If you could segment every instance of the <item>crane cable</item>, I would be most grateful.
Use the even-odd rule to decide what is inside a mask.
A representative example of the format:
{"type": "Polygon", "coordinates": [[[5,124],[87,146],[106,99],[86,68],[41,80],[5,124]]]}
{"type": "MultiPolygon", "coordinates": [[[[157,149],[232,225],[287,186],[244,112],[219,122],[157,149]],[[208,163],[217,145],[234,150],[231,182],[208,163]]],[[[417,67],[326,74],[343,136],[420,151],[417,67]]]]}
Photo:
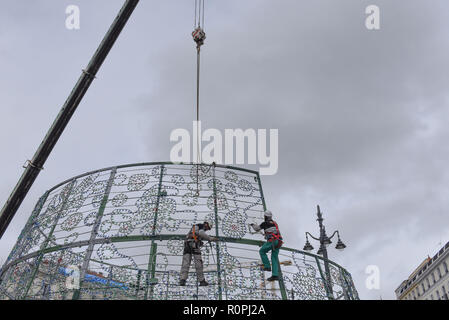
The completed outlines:
{"type": "Polygon", "coordinates": [[[200,136],[199,128],[200,118],[199,114],[200,84],[200,55],[201,47],[204,43],[205,38],[206,40],[206,35],[204,31],[204,0],[195,0],[195,11],[194,26],[194,30],[192,34],[193,39],[196,44],[197,56],[197,80],[196,87],[197,85],[196,100],[196,122],[197,142],[196,140],[197,148],[197,193],[199,196],[199,167],[201,163],[200,136]]]}

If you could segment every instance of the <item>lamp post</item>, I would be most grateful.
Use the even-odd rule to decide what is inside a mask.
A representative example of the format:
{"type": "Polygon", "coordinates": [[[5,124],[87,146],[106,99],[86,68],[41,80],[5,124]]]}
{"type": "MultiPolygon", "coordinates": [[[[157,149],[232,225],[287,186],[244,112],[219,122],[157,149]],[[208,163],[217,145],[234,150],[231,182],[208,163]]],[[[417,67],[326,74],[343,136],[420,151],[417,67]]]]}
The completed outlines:
{"type": "Polygon", "coordinates": [[[327,246],[332,243],[331,239],[337,234],[338,238],[338,241],[335,248],[339,250],[343,250],[346,246],[340,239],[339,231],[334,231],[330,238],[326,233],[325,227],[323,224],[323,220],[319,205],[317,205],[317,214],[320,231],[320,235],[318,239],[308,232],[306,232],[306,243],[303,250],[308,251],[313,250],[313,247],[310,243],[308,237],[309,236],[313,239],[319,241],[320,247],[316,254],[322,255],[324,259],[323,258],[325,269],[325,284],[327,293],[329,298],[333,299],[333,292],[330,271],[327,250],[327,246]]]}

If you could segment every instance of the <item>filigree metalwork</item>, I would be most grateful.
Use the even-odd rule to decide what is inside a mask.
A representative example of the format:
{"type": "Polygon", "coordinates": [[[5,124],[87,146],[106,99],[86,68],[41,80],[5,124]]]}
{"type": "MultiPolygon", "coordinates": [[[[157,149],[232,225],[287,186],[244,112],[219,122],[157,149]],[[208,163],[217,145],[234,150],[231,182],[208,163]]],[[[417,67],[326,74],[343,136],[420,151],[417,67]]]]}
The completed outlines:
{"type": "MultiPolygon", "coordinates": [[[[249,222],[261,223],[265,205],[258,172],[228,166],[161,163],[148,163],[114,167],[84,174],[66,181],[46,192],[39,200],[0,273],[0,299],[239,299],[328,299],[320,268],[323,258],[299,250],[282,247],[279,255],[282,265],[282,282],[266,282],[266,274],[260,270],[258,249],[262,242],[260,236],[249,233],[247,226],[249,222]],[[206,219],[213,221],[215,225],[211,233],[221,239],[218,243],[206,244],[202,250],[204,269],[208,287],[198,287],[195,273],[193,269],[185,287],[178,286],[180,265],[183,251],[183,239],[193,224],[202,222],[206,219]],[[77,270],[79,271],[80,288],[70,286],[77,270]]],[[[357,293],[349,273],[335,263],[331,263],[331,278],[334,298],[357,299],[357,293]]]]}

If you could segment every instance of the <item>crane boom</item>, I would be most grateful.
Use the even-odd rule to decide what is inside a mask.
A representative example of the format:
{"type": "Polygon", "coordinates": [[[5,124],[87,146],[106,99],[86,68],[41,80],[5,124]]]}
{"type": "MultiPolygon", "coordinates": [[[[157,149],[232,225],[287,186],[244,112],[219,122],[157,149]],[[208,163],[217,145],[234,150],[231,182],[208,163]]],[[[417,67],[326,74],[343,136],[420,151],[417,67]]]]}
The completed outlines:
{"type": "Polygon", "coordinates": [[[91,84],[101,66],[138,3],[140,0],[126,0],[120,11],[90,61],[87,67],[83,72],[46,135],[31,160],[27,162],[27,166],[0,213],[0,238],[2,237],[12,219],[16,213],[26,195],[37,177],[49,155],[57,142],[62,133],[91,84]]]}

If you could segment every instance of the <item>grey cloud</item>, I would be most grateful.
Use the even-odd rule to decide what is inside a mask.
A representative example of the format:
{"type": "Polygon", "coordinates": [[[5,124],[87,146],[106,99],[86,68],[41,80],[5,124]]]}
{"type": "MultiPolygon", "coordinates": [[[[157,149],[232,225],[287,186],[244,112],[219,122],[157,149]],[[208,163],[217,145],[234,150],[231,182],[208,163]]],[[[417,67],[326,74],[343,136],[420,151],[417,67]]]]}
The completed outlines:
{"type": "MultiPolygon", "coordinates": [[[[449,133],[445,125],[448,114],[446,88],[448,80],[447,2],[434,0],[431,6],[422,1],[283,1],[231,1],[211,2],[207,11],[206,27],[207,39],[202,52],[201,113],[204,128],[278,128],[280,141],[278,175],[262,177],[268,205],[276,215],[289,246],[301,248],[304,243],[304,231],[317,231],[315,212],[317,203],[324,209],[328,232],[339,229],[348,247],[343,253],[332,252],[330,257],[352,272],[362,298],[394,298],[394,289],[435,247],[436,241],[449,236],[445,212],[449,177],[445,169],[449,151],[446,143],[449,133]],[[371,3],[381,8],[381,30],[372,33],[364,28],[364,8],[371,3]],[[364,268],[370,264],[378,264],[382,273],[381,290],[366,290],[364,268]]],[[[2,241],[1,256],[6,256],[39,195],[56,183],[83,172],[115,164],[168,159],[170,150],[169,133],[176,128],[191,128],[194,117],[195,89],[195,50],[190,35],[193,24],[193,7],[183,1],[166,3],[142,1],[48,161],[42,173],[2,241]]],[[[32,4],[22,1],[0,5],[0,67],[4,76],[0,76],[1,112],[0,120],[1,150],[8,150],[1,161],[5,177],[0,188],[3,204],[20,173],[20,166],[34,151],[119,8],[122,2],[67,1],[61,4],[42,0],[32,4]],[[83,17],[81,31],[70,33],[63,26],[65,4],[80,4],[83,17]]]]}

